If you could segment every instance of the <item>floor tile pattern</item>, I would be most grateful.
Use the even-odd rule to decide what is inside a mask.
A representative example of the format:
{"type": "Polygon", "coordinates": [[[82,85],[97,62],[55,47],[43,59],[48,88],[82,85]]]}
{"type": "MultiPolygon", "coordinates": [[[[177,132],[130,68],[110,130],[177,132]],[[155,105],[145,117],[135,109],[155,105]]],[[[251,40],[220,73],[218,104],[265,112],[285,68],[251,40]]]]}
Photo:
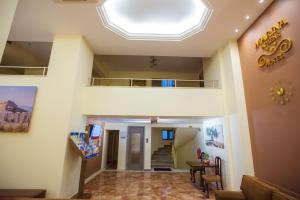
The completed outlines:
{"type": "MultiPolygon", "coordinates": [[[[94,179],[86,185],[86,190],[92,193],[92,199],[95,200],[194,200],[205,199],[203,194],[195,184],[191,183],[189,173],[165,173],[157,172],[159,173],[149,172],[122,172],[104,171],[94,179]]],[[[214,199],[212,196],[210,199],[214,199]]]]}

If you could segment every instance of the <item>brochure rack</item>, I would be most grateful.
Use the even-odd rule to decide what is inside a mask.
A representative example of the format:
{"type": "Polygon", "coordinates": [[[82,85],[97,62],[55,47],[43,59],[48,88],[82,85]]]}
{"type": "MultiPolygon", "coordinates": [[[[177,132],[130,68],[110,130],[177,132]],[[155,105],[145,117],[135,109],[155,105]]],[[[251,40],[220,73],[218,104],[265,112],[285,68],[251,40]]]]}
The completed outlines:
{"type": "Polygon", "coordinates": [[[83,133],[71,132],[70,137],[71,143],[74,148],[76,152],[81,158],[81,163],[80,178],[79,182],[78,193],[72,198],[79,199],[87,199],[91,198],[91,194],[89,193],[84,193],[85,178],[85,174],[87,162],[90,159],[97,156],[100,156],[100,152],[97,148],[96,150],[94,149],[98,147],[92,144],[94,144],[93,139],[90,138],[87,133],[83,133]]]}

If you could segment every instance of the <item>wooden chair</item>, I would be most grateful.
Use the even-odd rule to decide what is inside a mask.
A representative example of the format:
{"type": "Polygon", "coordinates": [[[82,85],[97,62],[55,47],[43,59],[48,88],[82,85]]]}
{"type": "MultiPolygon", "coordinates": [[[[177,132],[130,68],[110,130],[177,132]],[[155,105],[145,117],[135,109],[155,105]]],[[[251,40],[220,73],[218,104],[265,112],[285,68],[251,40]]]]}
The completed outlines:
{"type": "MultiPolygon", "coordinates": [[[[195,175],[198,171],[200,172],[200,176],[205,173],[205,169],[204,168],[198,169],[193,169],[191,168],[190,170],[191,178],[190,178],[193,183],[195,183],[196,182],[195,175]]],[[[200,161],[203,162],[203,160],[205,153],[200,150],[202,149],[198,148],[197,151],[197,156],[200,161]]]]}
{"type": "Polygon", "coordinates": [[[204,182],[204,186],[203,188],[205,193],[206,190],[206,197],[209,198],[209,184],[215,182],[218,190],[219,188],[218,182],[219,183],[220,181],[221,187],[222,191],[223,190],[222,175],[222,162],[221,158],[217,156],[215,159],[215,166],[216,164],[215,170],[215,174],[213,175],[205,175],[207,174],[202,175],[202,178],[204,182]]]}

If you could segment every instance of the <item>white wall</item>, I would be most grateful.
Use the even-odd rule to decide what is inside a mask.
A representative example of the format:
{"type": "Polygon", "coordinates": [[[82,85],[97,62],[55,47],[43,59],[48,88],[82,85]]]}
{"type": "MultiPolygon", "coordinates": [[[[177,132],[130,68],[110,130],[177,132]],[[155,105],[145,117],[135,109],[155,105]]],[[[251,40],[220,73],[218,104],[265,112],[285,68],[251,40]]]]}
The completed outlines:
{"type": "Polygon", "coordinates": [[[82,90],[82,109],[84,114],[89,115],[136,116],[220,116],[224,115],[223,108],[222,90],[218,89],[210,89],[206,88],[198,89],[192,88],[188,89],[172,88],[139,88],[117,87],[101,87],[87,87],[82,90]]]}
{"type": "Polygon", "coordinates": [[[214,162],[215,157],[218,156],[222,159],[222,166],[223,180],[223,184],[226,189],[229,189],[231,184],[230,173],[230,167],[233,167],[229,163],[230,158],[228,158],[228,153],[227,148],[228,150],[230,144],[228,140],[228,138],[230,138],[229,132],[224,128],[224,119],[222,118],[215,118],[217,119],[212,119],[204,121],[203,126],[203,133],[202,137],[203,137],[204,146],[203,151],[209,154],[209,159],[214,162]],[[224,149],[223,149],[205,145],[205,140],[206,128],[215,125],[219,125],[220,123],[223,127],[224,144],[224,149]]]}
{"type": "Polygon", "coordinates": [[[229,130],[231,133],[230,137],[231,143],[231,152],[229,152],[232,157],[233,169],[235,173],[233,184],[233,188],[238,189],[240,185],[242,178],[242,174],[254,175],[254,170],[249,128],[246,107],[244,91],[241,68],[238,47],[236,41],[233,41],[228,43],[228,44],[224,49],[219,52],[221,60],[221,69],[222,81],[224,96],[224,106],[226,115],[225,119],[227,122],[229,130]]]}
{"type": "Polygon", "coordinates": [[[224,48],[219,50],[216,55],[204,62],[204,76],[211,76],[210,71],[220,71],[222,90],[222,96],[224,108],[224,131],[226,139],[227,140],[225,149],[227,156],[227,160],[226,160],[228,168],[227,173],[227,188],[231,189],[238,190],[241,182],[242,175],[245,174],[254,175],[253,162],[250,140],[249,130],[246,109],[241,69],[239,58],[239,54],[236,41],[231,41],[224,48]]]}
{"type": "Polygon", "coordinates": [[[69,197],[75,193],[78,185],[80,162],[79,157],[73,153],[68,145],[68,135],[70,131],[84,131],[85,121],[80,111],[80,92],[80,88],[88,84],[88,75],[91,71],[93,54],[81,36],[56,36],[54,40],[53,49],[51,55],[48,74],[46,77],[20,76],[0,76],[0,85],[21,86],[37,86],[38,90],[29,131],[28,133],[0,133],[0,157],[1,161],[0,170],[0,188],[43,188],[47,189],[47,197],[69,197]]]}

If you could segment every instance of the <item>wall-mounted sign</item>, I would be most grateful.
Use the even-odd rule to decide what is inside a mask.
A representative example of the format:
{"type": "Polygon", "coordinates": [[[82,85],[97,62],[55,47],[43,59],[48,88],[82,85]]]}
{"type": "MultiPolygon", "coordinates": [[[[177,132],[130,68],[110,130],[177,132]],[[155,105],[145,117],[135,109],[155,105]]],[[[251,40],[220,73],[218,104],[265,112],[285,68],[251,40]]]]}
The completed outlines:
{"type": "Polygon", "coordinates": [[[287,81],[275,81],[270,89],[270,94],[272,101],[278,104],[279,104],[283,105],[288,103],[293,95],[293,91],[294,89],[291,82],[287,81]]]}
{"type": "Polygon", "coordinates": [[[284,59],[287,52],[291,50],[293,44],[291,40],[287,38],[282,39],[282,37],[281,33],[283,29],[288,23],[285,19],[282,19],[268,31],[257,41],[256,46],[257,49],[261,47],[265,54],[262,54],[258,59],[258,64],[260,68],[269,67],[284,59]]]}

